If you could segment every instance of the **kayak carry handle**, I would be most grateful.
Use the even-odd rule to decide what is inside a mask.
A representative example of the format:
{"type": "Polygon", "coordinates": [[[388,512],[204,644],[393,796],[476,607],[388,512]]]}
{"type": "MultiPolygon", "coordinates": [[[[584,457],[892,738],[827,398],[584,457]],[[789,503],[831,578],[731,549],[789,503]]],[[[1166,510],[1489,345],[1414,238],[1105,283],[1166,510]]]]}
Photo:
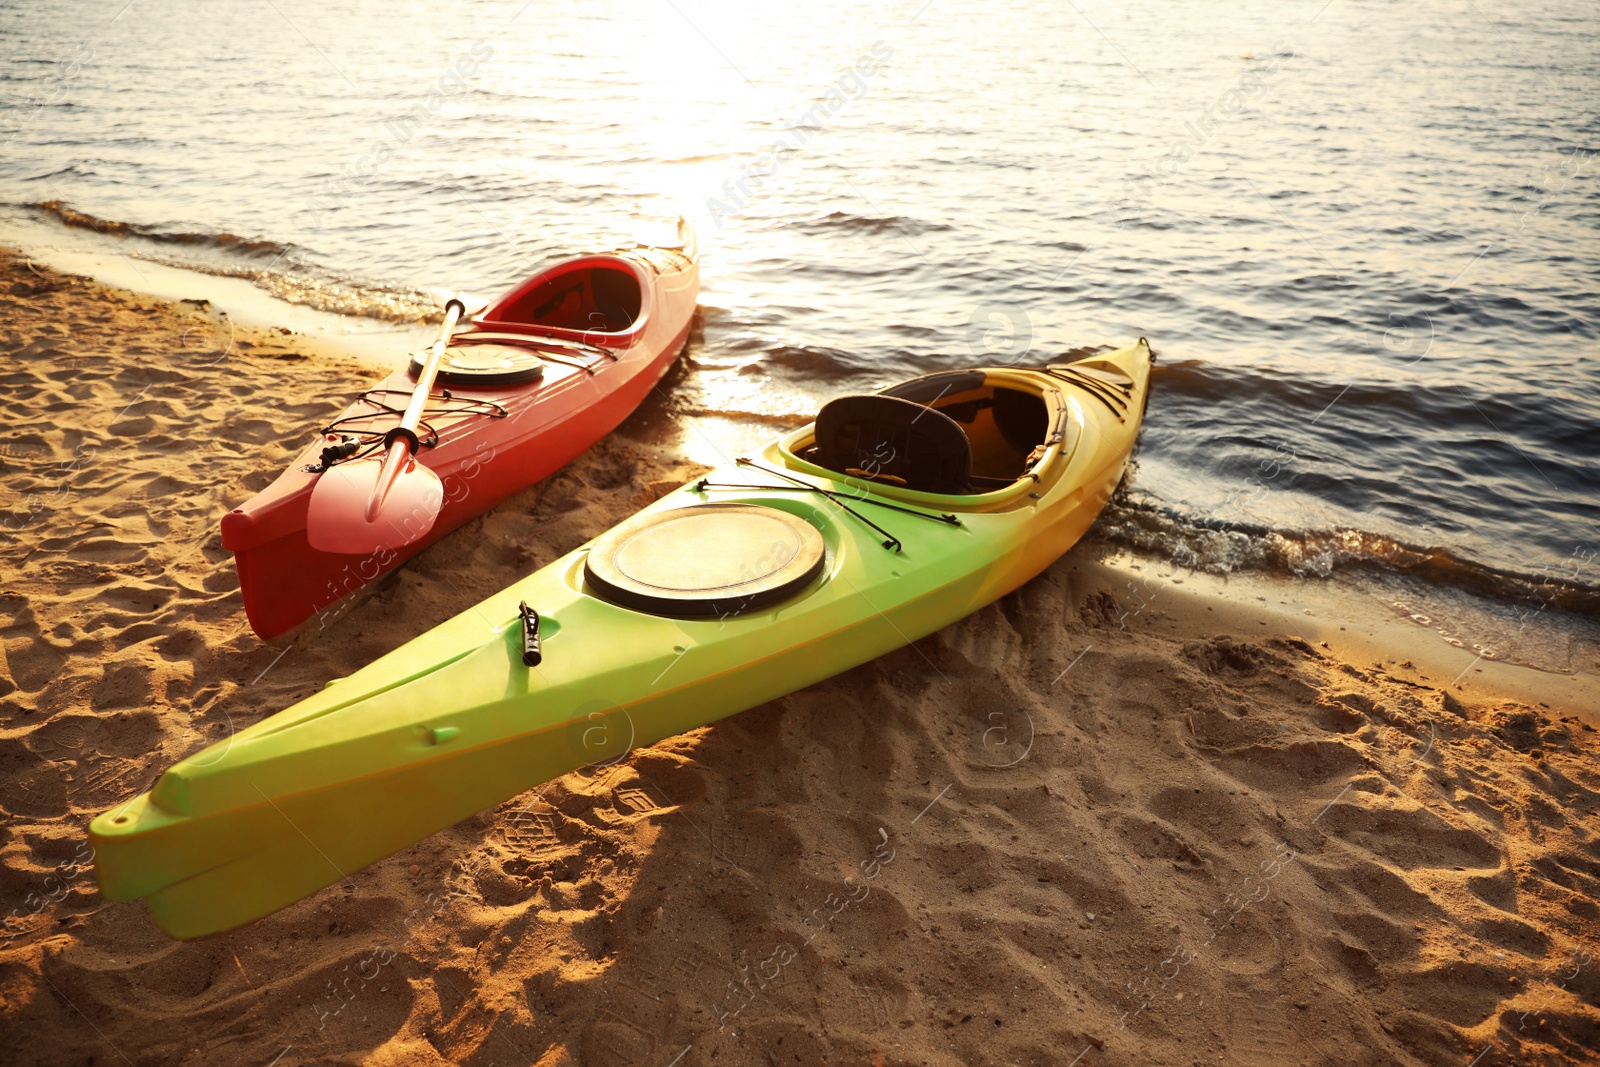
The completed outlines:
{"type": "Polygon", "coordinates": [[[542,661],[542,652],[539,631],[540,616],[523,600],[519,605],[519,612],[521,621],[523,646],[522,661],[527,667],[537,667],[542,661]]]}

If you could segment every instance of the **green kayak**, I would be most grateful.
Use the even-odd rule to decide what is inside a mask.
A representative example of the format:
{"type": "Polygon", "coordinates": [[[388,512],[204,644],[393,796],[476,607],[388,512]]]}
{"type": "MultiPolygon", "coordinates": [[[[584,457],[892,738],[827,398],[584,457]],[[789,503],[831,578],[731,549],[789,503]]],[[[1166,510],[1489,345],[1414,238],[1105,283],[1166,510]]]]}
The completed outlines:
{"type": "Polygon", "coordinates": [[[1047,568],[1086,532],[1116,487],[1135,443],[1147,397],[1151,349],[1143,339],[1130,347],[1043,370],[993,368],[930,374],[877,394],[832,400],[810,425],[667,495],[618,527],[300,703],[174,765],[148,793],[98,817],[90,827],[100,892],[111,901],[144,898],[159,927],[176,938],[196,938],[263,917],[449,825],[563,774],[769,701],[901,647],[989,604],[1047,568]]]}

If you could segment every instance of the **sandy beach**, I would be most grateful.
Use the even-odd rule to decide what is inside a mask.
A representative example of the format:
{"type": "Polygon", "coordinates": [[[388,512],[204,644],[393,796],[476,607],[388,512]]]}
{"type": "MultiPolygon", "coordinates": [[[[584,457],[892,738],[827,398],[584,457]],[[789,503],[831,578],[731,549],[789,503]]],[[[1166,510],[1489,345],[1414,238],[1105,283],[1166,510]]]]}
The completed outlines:
{"type": "Polygon", "coordinates": [[[298,333],[234,327],[214,306],[125,294],[0,253],[0,343],[10,424],[0,444],[0,907],[0,1061],[18,1064],[396,1065],[1079,1064],[1535,1065],[1592,1062],[1600,1042],[1600,733],[1595,679],[1482,663],[1421,629],[1406,642],[1194,585],[1158,586],[1081,548],[1002,601],[924,641],[804,691],[524,793],[248,927],[187,944],[167,939],[138,905],[99,898],[84,830],[92,816],[148,788],[168,765],[350,672],[589,539],[704,468],[682,460],[668,384],[617,432],[565,469],[448,537],[352,603],[268,644],[249,632],[217,519],[270,481],[350,392],[384,372],[298,333]]]}

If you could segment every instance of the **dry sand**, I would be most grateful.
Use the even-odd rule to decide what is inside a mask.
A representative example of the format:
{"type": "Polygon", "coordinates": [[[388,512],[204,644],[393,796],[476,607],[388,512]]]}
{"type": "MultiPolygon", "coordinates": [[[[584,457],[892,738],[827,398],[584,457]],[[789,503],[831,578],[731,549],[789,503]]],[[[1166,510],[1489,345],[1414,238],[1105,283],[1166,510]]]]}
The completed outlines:
{"type": "Polygon", "coordinates": [[[1569,684],[1548,707],[1455,688],[1429,664],[1353,662],[1249,606],[1169,591],[1157,609],[1129,615],[1116,599],[1130,577],[1076,551],[1019,592],[924,641],[812,688],[543,788],[445,831],[259,923],[193,944],[168,940],[136,903],[106,904],[85,865],[89,818],[141,790],[177,758],[288,705],[598,533],[698,468],[674,459],[672,417],[659,399],[565,471],[439,543],[330,623],[264,646],[247,629],[216,519],[276,475],[316,421],[377,373],[278,333],[231,331],[214,310],[114,292],[0,256],[0,373],[11,423],[0,443],[0,649],[0,902],[11,916],[0,952],[0,1061],[21,1064],[647,1064],[1551,1064],[1587,1061],[1600,1045],[1596,732],[1569,684]]]}

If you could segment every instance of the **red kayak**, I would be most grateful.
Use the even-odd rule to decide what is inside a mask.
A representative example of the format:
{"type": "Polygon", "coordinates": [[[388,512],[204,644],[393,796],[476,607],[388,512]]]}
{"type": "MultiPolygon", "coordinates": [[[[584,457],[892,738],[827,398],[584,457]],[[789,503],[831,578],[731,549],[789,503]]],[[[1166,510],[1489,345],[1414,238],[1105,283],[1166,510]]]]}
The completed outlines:
{"type": "Polygon", "coordinates": [[[381,458],[386,440],[416,388],[422,357],[355,399],[271,486],[221,519],[222,544],[234,554],[244,603],[251,626],[262,639],[272,639],[378,578],[477,515],[558,470],[621,423],[660,380],[687,340],[698,293],[697,249],[692,230],[680,220],[677,246],[645,246],[565,260],[530,277],[451,335],[419,427],[416,460],[442,481],[443,503],[431,526],[411,540],[355,556],[319,551],[307,541],[307,516],[312,493],[322,474],[343,464],[381,458]]]}

